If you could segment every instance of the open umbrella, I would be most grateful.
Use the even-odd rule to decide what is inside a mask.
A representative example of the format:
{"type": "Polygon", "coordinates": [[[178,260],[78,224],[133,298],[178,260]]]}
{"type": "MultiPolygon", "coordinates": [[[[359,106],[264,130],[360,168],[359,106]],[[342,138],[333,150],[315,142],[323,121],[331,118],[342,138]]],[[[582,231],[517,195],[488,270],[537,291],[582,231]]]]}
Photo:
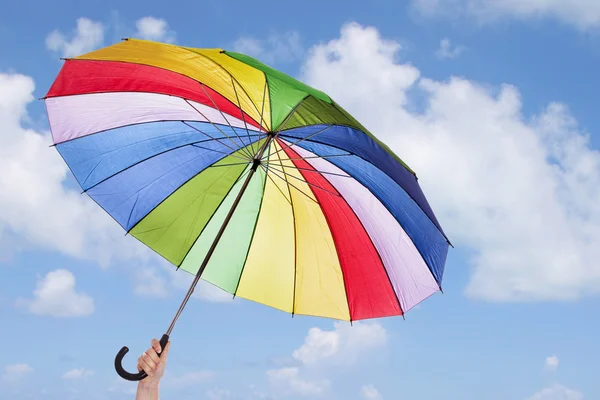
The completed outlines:
{"type": "MultiPolygon", "coordinates": [[[[130,39],[65,61],[45,100],[54,144],[85,193],[116,220],[123,229],[179,268],[196,276],[160,343],[164,346],[200,278],[230,293],[294,314],[310,315],[349,321],[400,315],[440,289],[449,244],[410,167],[328,96],[248,56],[218,49],[201,49],[130,39]]],[[[119,376],[129,380],[142,380],[146,374],[125,372],[121,363],[129,348],[123,347],[114,361],[119,376]]]]}

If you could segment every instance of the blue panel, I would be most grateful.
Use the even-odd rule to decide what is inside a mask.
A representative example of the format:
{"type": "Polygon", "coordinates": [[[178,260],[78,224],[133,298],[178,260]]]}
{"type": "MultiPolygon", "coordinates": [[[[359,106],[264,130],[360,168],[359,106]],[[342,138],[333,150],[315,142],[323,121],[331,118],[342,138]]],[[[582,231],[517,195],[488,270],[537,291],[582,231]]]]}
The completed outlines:
{"type": "Polygon", "coordinates": [[[421,189],[414,175],[367,135],[361,131],[345,126],[332,126],[327,129],[328,125],[314,125],[282,131],[279,135],[283,138],[309,138],[305,140],[331,145],[347,151],[368,161],[384,172],[405,189],[408,194],[412,197],[443,234],[443,231],[421,189]]]}
{"type": "MultiPolygon", "coordinates": [[[[132,125],[109,130],[83,137],[57,145],[57,149],[71,169],[83,190],[87,190],[102,181],[144,160],[170,150],[194,143],[201,143],[214,140],[210,137],[219,139],[227,146],[234,148],[233,144],[227,137],[235,138],[240,137],[247,146],[249,139],[245,129],[238,129],[234,132],[231,127],[198,122],[185,122],[197,129],[192,128],[180,121],[167,121],[132,125]]],[[[250,131],[252,139],[256,139],[255,133],[250,131]]],[[[225,151],[230,153],[231,149],[224,146],[225,151]]]]}
{"type": "MultiPolygon", "coordinates": [[[[191,145],[178,148],[161,154],[131,167],[93,187],[86,193],[92,198],[120,224],[124,229],[128,231],[166,198],[186,182],[211,165],[228,155],[222,153],[233,153],[229,148],[216,141],[210,141],[197,145],[191,145]]],[[[237,138],[233,141],[239,146],[242,142],[237,138]]]]}
{"type": "MultiPolygon", "coordinates": [[[[449,245],[443,235],[421,209],[396,182],[372,164],[354,155],[349,156],[331,157],[326,159],[353,177],[374,194],[397,220],[411,239],[429,267],[437,283],[441,286],[446,258],[449,245]]],[[[307,141],[303,141],[297,145],[321,157],[339,154],[339,150],[325,145],[307,141]]]]}

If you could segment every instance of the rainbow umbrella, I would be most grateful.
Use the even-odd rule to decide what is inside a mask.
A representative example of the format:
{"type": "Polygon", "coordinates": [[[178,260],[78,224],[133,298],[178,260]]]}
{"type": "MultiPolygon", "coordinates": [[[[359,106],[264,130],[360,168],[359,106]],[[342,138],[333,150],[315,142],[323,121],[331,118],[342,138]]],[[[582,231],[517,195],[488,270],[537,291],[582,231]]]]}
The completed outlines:
{"type": "MultiPolygon", "coordinates": [[[[415,173],[396,155],[327,95],[246,55],[217,49],[202,49],[131,39],[67,60],[45,98],[54,144],[83,190],[126,231],[177,267],[196,276],[161,342],[164,346],[200,278],[232,294],[291,313],[352,321],[402,314],[440,289],[449,243],[418,183],[415,173]]],[[[142,380],[146,374],[126,372],[120,364],[128,349],[123,347],[114,361],[119,374],[127,380],[142,380]]]]}

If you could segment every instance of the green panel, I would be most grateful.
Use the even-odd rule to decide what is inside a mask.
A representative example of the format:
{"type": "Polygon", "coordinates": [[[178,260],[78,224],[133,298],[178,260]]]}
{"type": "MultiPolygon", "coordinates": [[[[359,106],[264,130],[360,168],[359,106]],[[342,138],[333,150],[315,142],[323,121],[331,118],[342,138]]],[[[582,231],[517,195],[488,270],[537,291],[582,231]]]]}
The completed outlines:
{"type": "Polygon", "coordinates": [[[414,171],[407,166],[389,147],[379,140],[354,118],[340,106],[334,102],[330,104],[313,97],[309,97],[304,100],[296,109],[292,115],[287,119],[284,125],[279,129],[282,130],[302,127],[304,126],[324,124],[325,125],[345,125],[360,130],[366,134],[414,175],[414,171]]]}
{"type": "Polygon", "coordinates": [[[179,265],[217,208],[234,184],[236,180],[246,167],[246,164],[216,167],[222,164],[239,164],[239,158],[228,156],[200,173],[186,183],[172,194],[144,218],[130,232],[129,233],[175,265],[179,265]]]}
{"type": "Polygon", "coordinates": [[[282,130],[312,125],[325,124],[347,125],[365,132],[368,132],[365,128],[347,113],[331,104],[322,101],[312,96],[305,99],[296,109],[293,113],[280,128],[282,130]]]}
{"type": "Polygon", "coordinates": [[[327,103],[333,102],[328,95],[297,80],[284,73],[273,68],[249,56],[240,53],[225,51],[225,54],[249,65],[263,72],[267,77],[269,85],[274,84],[275,88],[269,88],[272,117],[271,126],[274,131],[277,125],[281,122],[293,107],[298,103],[301,98],[311,95],[327,103]],[[302,95],[297,94],[301,91],[302,95]]]}
{"type": "Polygon", "coordinates": [[[267,76],[267,80],[269,88],[270,99],[276,99],[277,104],[274,108],[272,103],[271,120],[271,126],[273,131],[277,130],[279,126],[296,106],[307,96],[306,92],[299,90],[292,86],[275,77],[267,76]]]}
{"type": "MultiPolygon", "coordinates": [[[[203,279],[234,295],[241,274],[252,238],[261,203],[266,175],[260,167],[254,175],[219,242],[202,276],[203,279]]],[[[242,186],[244,181],[242,178],[234,187],[219,208],[183,262],[181,268],[195,275],[203,261],[242,186]]]]}

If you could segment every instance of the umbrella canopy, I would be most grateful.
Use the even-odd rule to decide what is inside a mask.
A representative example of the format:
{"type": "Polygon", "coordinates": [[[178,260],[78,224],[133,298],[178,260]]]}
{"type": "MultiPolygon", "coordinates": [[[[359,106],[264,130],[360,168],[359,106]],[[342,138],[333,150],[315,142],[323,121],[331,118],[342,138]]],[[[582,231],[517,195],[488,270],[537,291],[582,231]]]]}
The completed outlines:
{"type": "MultiPolygon", "coordinates": [[[[309,315],[351,321],[402,314],[440,289],[449,244],[412,171],[403,161],[325,93],[308,86],[248,56],[218,49],[201,49],[130,39],[66,61],[45,99],[54,145],[85,192],[129,233],[176,266],[197,276],[215,285],[229,293],[294,314],[309,315]]],[[[192,286],[178,314],[193,291],[192,286]]]]}

